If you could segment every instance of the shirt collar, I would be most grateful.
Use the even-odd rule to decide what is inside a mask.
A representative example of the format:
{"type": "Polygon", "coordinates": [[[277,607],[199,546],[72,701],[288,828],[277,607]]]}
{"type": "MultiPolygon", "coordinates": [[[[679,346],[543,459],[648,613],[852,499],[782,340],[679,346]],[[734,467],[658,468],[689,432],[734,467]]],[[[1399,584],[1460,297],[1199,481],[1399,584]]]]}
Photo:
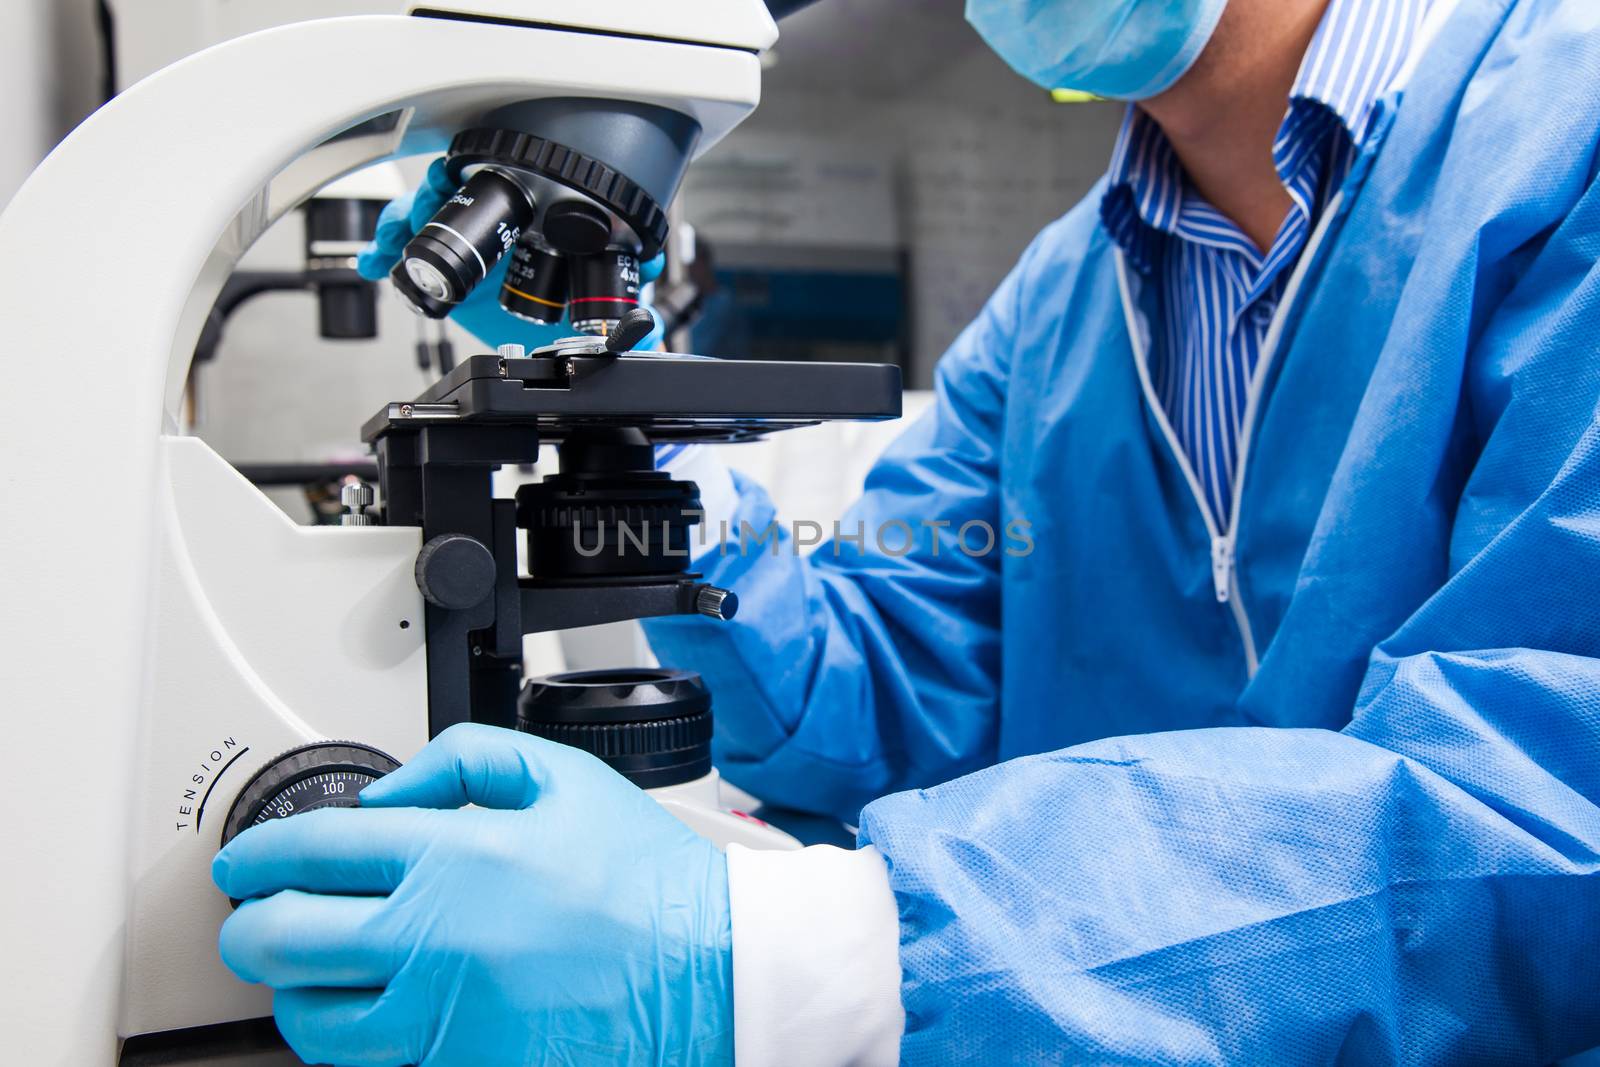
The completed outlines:
{"type": "Polygon", "coordinates": [[[1417,40],[1430,0],[1331,0],[1291,90],[1291,99],[1320,104],[1334,115],[1355,145],[1365,144],[1377,103],[1403,70],[1417,40]]]}
{"type": "MultiPolygon", "coordinates": [[[[1369,134],[1378,101],[1406,64],[1430,0],[1331,0],[1291,88],[1290,104],[1274,147],[1274,156],[1285,179],[1309,158],[1328,158],[1315,152],[1333,130],[1341,131],[1350,145],[1361,146],[1369,134]]],[[[1181,164],[1161,128],[1135,105],[1129,107],[1116,143],[1100,213],[1108,231],[1140,271],[1149,271],[1162,235],[1176,233],[1186,211],[1186,196],[1194,200],[1181,164]]]]}
{"type": "Polygon", "coordinates": [[[1154,261],[1158,234],[1173,232],[1182,208],[1185,179],[1179,160],[1161,129],[1134,105],[1128,106],[1112,157],[1108,188],[1100,206],[1104,226],[1140,271],[1147,271],[1154,261]]]}

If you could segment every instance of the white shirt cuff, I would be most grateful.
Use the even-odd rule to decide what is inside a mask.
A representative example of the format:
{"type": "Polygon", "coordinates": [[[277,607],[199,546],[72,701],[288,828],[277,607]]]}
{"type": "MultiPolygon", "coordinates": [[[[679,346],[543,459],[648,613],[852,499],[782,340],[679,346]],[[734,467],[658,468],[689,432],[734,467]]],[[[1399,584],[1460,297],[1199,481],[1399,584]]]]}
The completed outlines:
{"type": "Polygon", "coordinates": [[[735,1061],[738,1067],[805,1064],[809,1067],[892,1067],[897,1064],[905,1017],[900,995],[899,930],[898,910],[882,855],[872,846],[853,851],[818,845],[797,851],[763,851],[732,844],[727,853],[734,961],[735,1061]]]}

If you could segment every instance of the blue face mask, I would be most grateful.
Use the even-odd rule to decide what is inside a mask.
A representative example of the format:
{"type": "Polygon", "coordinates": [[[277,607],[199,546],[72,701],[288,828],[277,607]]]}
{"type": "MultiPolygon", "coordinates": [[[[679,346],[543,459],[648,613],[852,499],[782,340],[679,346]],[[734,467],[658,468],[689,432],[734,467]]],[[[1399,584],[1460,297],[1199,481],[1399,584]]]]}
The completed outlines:
{"type": "Polygon", "coordinates": [[[967,0],[966,18],[990,46],[1018,72],[1046,89],[1075,89],[1110,98],[1137,100],[1152,97],[1172,86],[1192,66],[1211,37],[1228,0],[967,0]]]}

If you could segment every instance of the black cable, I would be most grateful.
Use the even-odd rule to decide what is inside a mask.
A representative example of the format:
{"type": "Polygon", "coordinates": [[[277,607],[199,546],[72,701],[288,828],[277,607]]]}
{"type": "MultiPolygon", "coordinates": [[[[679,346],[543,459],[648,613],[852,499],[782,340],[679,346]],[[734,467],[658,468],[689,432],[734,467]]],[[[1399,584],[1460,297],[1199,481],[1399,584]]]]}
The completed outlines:
{"type": "Polygon", "coordinates": [[[101,47],[103,80],[102,85],[103,101],[109,101],[117,94],[118,88],[115,31],[115,17],[111,9],[109,0],[97,0],[97,29],[101,47]]]}
{"type": "Polygon", "coordinates": [[[352,476],[368,482],[377,482],[379,474],[376,461],[368,459],[355,459],[343,462],[303,463],[289,462],[237,463],[236,468],[245,478],[259,487],[297,486],[336,482],[352,476]]]}
{"type": "Polygon", "coordinates": [[[774,20],[780,20],[802,9],[810,6],[816,0],[766,0],[766,5],[774,20]]]}

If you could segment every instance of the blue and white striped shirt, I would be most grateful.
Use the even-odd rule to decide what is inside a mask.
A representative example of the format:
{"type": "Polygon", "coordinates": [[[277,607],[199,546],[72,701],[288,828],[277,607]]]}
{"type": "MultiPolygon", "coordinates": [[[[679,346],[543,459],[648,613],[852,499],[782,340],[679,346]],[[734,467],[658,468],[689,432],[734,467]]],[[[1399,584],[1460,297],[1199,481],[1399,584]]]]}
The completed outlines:
{"type": "Polygon", "coordinates": [[[1294,204],[1265,255],[1237,226],[1204,200],[1188,181],[1172,146],[1154,120],[1130,106],[1112,161],[1109,186],[1101,207],[1103,222],[1136,270],[1158,277],[1162,311],[1151,360],[1151,381],[1181,446],[1199,481],[1218,529],[1228,527],[1248,394],[1269,328],[1289,278],[1325,206],[1347,176],[1370,130],[1377,100],[1404,67],[1423,20],[1429,0],[1332,0],[1301,66],[1273,151],[1275,166],[1294,204]]]}

